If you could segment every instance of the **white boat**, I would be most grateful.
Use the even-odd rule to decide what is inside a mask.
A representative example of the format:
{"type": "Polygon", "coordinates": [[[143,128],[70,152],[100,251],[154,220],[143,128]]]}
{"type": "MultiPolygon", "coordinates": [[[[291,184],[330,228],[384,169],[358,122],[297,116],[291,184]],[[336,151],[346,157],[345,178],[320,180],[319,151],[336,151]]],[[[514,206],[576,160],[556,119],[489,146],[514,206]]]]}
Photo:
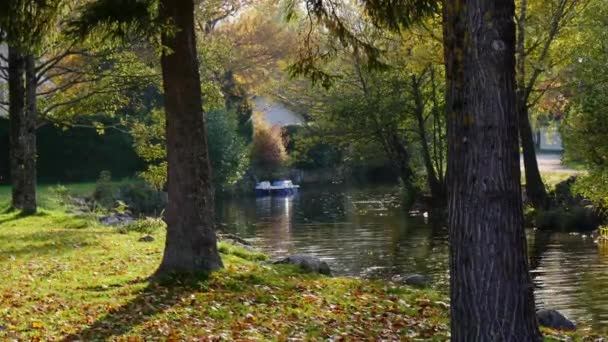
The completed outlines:
{"type": "Polygon", "coordinates": [[[255,192],[256,196],[272,196],[270,195],[285,196],[294,195],[298,193],[299,185],[294,185],[291,180],[283,180],[281,181],[277,181],[271,182],[267,181],[263,181],[257,184],[255,188],[255,192]]]}

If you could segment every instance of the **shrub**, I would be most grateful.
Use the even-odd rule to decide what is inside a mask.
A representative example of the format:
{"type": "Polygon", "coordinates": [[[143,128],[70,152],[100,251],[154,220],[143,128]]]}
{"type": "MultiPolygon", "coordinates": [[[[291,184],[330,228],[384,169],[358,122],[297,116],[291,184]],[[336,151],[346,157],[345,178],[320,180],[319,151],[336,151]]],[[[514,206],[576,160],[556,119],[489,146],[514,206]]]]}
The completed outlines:
{"type": "MultiPolygon", "coordinates": [[[[132,214],[139,215],[149,215],[158,216],[165,209],[167,202],[167,194],[158,190],[144,180],[136,180],[134,181],[128,181],[119,185],[118,190],[118,199],[124,203],[132,214]]],[[[117,201],[114,203],[121,203],[117,201]]]]}
{"type": "Polygon", "coordinates": [[[163,219],[159,218],[145,217],[145,218],[137,220],[125,225],[117,227],[117,232],[121,234],[126,234],[130,232],[135,232],[145,234],[151,234],[161,229],[165,229],[166,225],[163,219]]]}
{"type": "Polygon", "coordinates": [[[252,165],[255,169],[259,177],[266,178],[273,178],[281,171],[287,159],[287,155],[280,128],[276,127],[270,127],[261,119],[257,119],[254,126],[254,132],[251,150],[251,159],[252,165]]]}
{"type": "Polygon", "coordinates": [[[119,198],[118,197],[118,187],[111,180],[111,173],[108,171],[101,171],[100,175],[96,183],[94,191],[92,196],[94,201],[98,204],[105,208],[110,209],[114,207],[116,202],[119,198]]]}

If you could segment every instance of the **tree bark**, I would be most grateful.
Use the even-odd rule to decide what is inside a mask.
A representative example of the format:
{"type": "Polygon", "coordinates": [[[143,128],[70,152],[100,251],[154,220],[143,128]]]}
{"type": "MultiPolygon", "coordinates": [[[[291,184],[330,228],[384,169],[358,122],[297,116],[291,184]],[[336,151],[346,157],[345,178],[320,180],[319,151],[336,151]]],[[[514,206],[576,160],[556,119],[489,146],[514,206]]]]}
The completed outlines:
{"type": "Polygon", "coordinates": [[[9,119],[10,171],[12,190],[12,207],[19,210],[23,209],[24,199],[24,164],[23,145],[21,140],[23,136],[23,121],[25,109],[25,82],[24,78],[25,68],[25,59],[22,53],[16,48],[9,46],[8,75],[9,99],[9,119]]]}
{"type": "Polygon", "coordinates": [[[535,209],[546,209],[549,205],[549,198],[543,181],[539,169],[537,161],[535,147],[533,139],[533,135],[529,119],[528,108],[526,104],[521,102],[518,96],[518,114],[520,138],[523,154],[526,196],[535,209]]]}
{"type": "Polygon", "coordinates": [[[161,275],[178,272],[209,272],[223,267],[217,248],[214,221],[214,196],[207,144],[207,137],[202,103],[199,71],[196,50],[196,39],[194,29],[194,6],[192,0],[160,0],[160,14],[175,26],[175,32],[164,32],[161,38],[163,46],[169,49],[164,51],[161,60],[165,99],[168,172],[168,202],[165,219],[167,223],[167,238],[162,262],[156,274],[161,275]]]}
{"type": "Polygon", "coordinates": [[[542,340],[535,313],[533,287],[528,268],[527,250],[522,211],[515,88],[515,26],[513,20],[515,8],[513,0],[444,0],[444,38],[447,81],[446,108],[448,127],[448,196],[450,255],[451,336],[453,341],[538,341],[542,340]]]}
{"type": "Polygon", "coordinates": [[[37,155],[36,134],[38,113],[37,112],[37,97],[36,93],[37,87],[36,68],[34,55],[30,55],[25,56],[25,106],[24,117],[22,122],[23,126],[22,146],[23,158],[23,195],[22,212],[26,214],[34,214],[37,210],[36,192],[37,182],[37,169],[36,165],[37,155]]]}

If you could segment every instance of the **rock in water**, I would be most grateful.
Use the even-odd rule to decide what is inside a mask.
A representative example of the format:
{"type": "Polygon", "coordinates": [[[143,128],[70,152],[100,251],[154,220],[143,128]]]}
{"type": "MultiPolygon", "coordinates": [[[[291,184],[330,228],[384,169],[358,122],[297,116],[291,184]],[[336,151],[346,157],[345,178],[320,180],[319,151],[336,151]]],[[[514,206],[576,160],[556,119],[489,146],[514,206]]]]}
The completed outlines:
{"type": "Polygon", "coordinates": [[[537,311],[537,317],[540,325],[546,327],[559,330],[576,330],[576,325],[556,310],[548,309],[544,309],[537,311]]]}
{"type": "Polygon", "coordinates": [[[275,262],[275,264],[291,264],[300,266],[304,271],[322,274],[326,275],[331,276],[331,270],[328,264],[318,258],[312,256],[300,255],[293,255],[275,262]]]}

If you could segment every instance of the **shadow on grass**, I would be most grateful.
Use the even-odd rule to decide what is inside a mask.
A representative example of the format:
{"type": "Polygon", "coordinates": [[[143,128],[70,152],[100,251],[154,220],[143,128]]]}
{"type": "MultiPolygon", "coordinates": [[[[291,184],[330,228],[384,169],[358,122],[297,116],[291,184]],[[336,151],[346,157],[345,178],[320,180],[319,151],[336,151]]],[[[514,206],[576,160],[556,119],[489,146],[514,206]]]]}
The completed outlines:
{"type": "Polygon", "coordinates": [[[205,284],[204,283],[208,278],[207,274],[202,274],[195,277],[191,276],[187,277],[171,278],[167,278],[151,282],[146,288],[141,291],[137,297],[128,303],[116,309],[112,310],[89,326],[78,332],[64,337],[62,341],[66,342],[70,341],[100,341],[113,340],[113,338],[126,334],[134,328],[144,323],[152,317],[169,309],[194,292],[199,292],[203,290],[205,284]]]}
{"type": "Polygon", "coordinates": [[[43,212],[40,212],[32,214],[29,214],[21,212],[11,206],[7,208],[6,208],[0,212],[2,214],[14,214],[4,219],[0,219],[0,225],[7,222],[16,221],[20,219],[37,216],[45,216],[49,215],[43,212]]]}
{"type": "MultiPolygon", "coordinates": [[[[36,232],[24,235],[18,234],[0,234],[0,246],[4,246],[0,251],[0,258],[11,256],[17,257],[27,255],[48,255],[52,254],[57,255],[67,252],[77,250],[82,247],[98,245],[100,237],[98,231],[91,231],[79,229],[61,229],[59,230],[36,232]]],[[[111,230],[107,234],[114,234],[111,230]]]]}

